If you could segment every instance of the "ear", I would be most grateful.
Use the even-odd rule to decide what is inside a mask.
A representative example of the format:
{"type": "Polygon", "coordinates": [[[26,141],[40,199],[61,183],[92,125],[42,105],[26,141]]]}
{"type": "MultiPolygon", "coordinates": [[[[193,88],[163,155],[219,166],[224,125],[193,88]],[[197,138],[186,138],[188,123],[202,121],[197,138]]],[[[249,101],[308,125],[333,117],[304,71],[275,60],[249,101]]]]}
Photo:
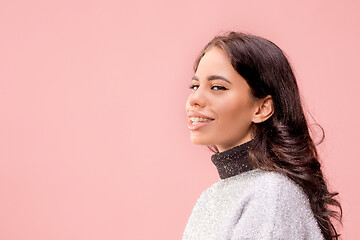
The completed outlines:
{"type": "Polygon", "coordinates": [[[272,97],[269,95],[257,101],[255,112],[252,119],[252,122],[257,123],[263,122],[270,118],[274,112],[274,109],[272,97]]]}

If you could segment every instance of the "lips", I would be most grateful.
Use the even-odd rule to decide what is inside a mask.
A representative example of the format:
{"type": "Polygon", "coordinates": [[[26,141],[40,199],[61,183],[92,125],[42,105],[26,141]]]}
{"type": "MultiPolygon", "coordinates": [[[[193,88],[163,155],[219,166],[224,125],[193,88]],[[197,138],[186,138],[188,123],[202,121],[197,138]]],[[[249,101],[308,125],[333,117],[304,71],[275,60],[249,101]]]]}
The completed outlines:
{"type": "Polygon", "coordinates": [[[206,126],[210,124],[214,119],[202,113],[193,111],[188,113],[188,120],[189,118],[188,126],[190,130],[196,130],[206,126]]]}

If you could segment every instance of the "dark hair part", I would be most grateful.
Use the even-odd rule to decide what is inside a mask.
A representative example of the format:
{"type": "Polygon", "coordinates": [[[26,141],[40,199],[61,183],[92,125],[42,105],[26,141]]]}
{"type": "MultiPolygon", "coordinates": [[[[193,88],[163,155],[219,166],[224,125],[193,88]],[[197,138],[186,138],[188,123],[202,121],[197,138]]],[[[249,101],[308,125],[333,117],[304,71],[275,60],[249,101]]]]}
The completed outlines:
{"type": "MultiPolygon", "coordinates": [[[[325,239],[338,239],[339,235],[330,219],[335,217],[341,224],[342,214],[342,208],[339,202],[334,198],[338,193],[329,191],[322,172],[316,147],[309,133],[309,126],[303,110],[297,82],[289,62],[281,49],[269,40],[249,34],[230,32],[220,36],[217,36],[206,45],[195,62],[194,67],[195,72],[201,59],[210,48],[217,47],[226,52],[234,68],[247,82],[254,97],[260,99],[268,95],[273,98],[274,114],[264,122],[253,124],[254,130],[254,136],[249,154],[254,167],[268,171],[275,171],[286,175],[302,188],[308,197],[314,215],[325,239]],[[340,212],[329,209],[336,206],[340,212]]],[[[217,146],[208,146],[213,152],[218,152],[217,146]]],[[[324,138],[324,129],[320,126],[322,133],[321,143],[324,138]]]]}

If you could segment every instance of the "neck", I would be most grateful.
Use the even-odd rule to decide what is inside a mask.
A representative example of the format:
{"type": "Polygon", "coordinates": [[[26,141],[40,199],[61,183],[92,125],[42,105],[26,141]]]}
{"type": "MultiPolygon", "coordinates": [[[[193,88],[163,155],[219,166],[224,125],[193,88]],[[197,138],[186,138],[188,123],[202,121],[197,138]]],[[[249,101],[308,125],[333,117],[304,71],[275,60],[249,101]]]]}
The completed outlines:
{"type": "Polygon", "coordinates": [[[216,153],[211,156],[211,159],[218,171],[220,178],[223,179],[231,177],[250,170],[255,169],[250,162],[249,155],[250,144],[254,141],[250,140],[251,141],[246,142],[234,147],[224,151],[216,153]]]}

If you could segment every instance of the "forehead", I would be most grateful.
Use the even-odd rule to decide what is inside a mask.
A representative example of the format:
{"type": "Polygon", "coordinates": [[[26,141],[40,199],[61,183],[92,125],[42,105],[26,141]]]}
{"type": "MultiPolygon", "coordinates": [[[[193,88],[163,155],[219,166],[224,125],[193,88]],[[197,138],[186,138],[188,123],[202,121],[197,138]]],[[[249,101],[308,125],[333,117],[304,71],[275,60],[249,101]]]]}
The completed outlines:
{"type": "Polygon", "coordinates": [[[198,65],[195,75],[209,75],[214,74],[223,75],[229,77],[236,75],[238,75],[237,71],[235,70],[231,64],[230,60],[227,55],[222,49],[215,47],[213,47],[207,51],[201,59],[198,65]]]}

